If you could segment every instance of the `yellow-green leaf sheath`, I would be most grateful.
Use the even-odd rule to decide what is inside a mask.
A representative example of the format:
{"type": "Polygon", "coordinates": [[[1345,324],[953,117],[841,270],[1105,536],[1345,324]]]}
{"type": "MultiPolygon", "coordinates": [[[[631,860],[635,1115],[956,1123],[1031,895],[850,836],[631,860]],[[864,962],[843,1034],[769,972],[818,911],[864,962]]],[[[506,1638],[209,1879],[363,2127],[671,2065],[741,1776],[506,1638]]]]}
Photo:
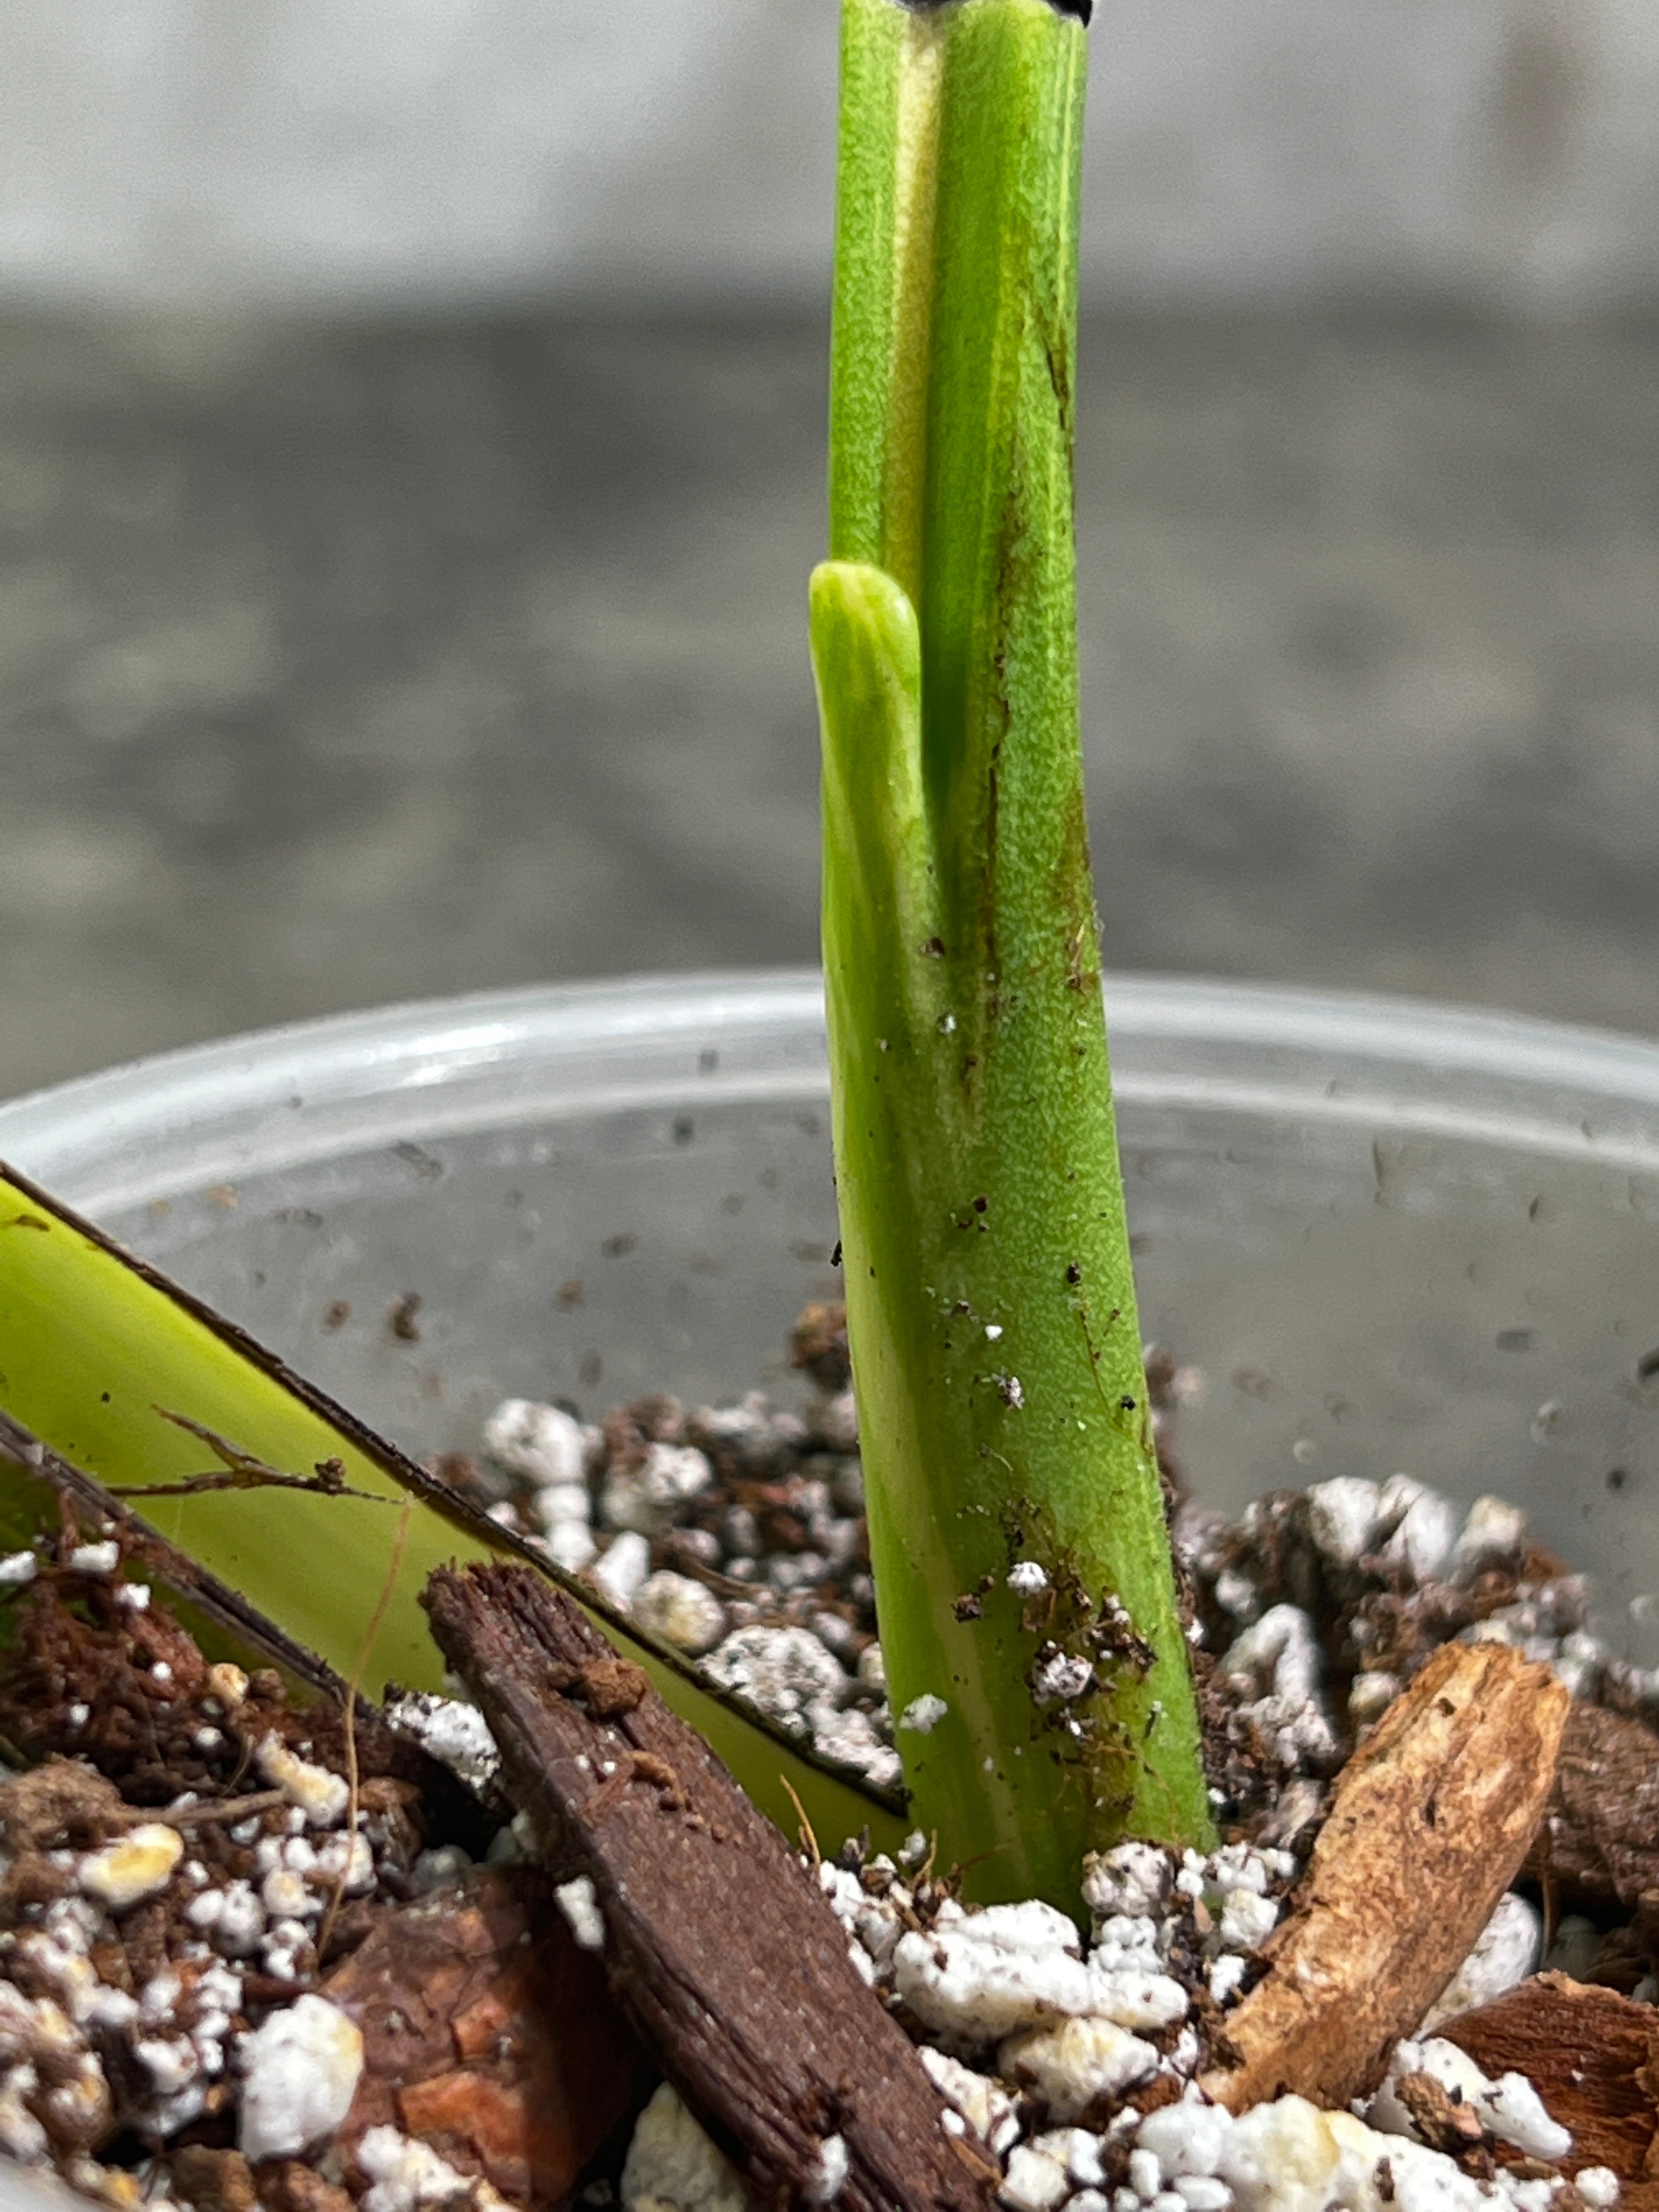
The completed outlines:
{"type": "MultiPolygon", "coordinates": [[[[398,1573],[369,1654],[364,1684],[372,1695],[390,1678],[409,1688],[440,1689],[444,1670],[418,1600],[434,1565],[495,1557],[508,1547],[502,1534],[386,1442],[230,1326],[27,1184],[0,1170],[0,1405],[32,1435],[106,1487],[174,1484],[214,1466],[212,1451],[159,1409],[186,1417],[274,1468],[306,1475],[323,1459],[338,1459],[354,1497],[327,1497],[266,1486],[129,1501],[143,1519],[344,1678],[353,1674],[386,1586],[405,1493],[416,1499],[398,1573]]],[[[894,1808],[814,1763],[702,1684],[690,1666],[650,1644],[570,1577],[538,1561],[647,1673],[672,1706],[702,1732],[760,1807],[793,1835],[798,1800],[826,1850],[866,1827],[882,1849],[901,1841],[907,1824],[894,1808]]],[[[0,1455],[0,1540],[15,1546],[34,1534],[42,1513],[40,1487],[0,1455]]]]}

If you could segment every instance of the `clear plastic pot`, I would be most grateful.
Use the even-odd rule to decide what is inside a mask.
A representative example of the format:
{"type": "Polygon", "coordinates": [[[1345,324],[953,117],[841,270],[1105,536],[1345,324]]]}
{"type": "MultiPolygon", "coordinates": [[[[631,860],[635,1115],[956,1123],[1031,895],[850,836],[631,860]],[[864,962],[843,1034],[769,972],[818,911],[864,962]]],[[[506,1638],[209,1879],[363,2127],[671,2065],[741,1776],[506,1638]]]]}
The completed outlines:
{"type": "MultiPolygon", "coordinates": [[[[704,1400],[761,1385],[787,1392],[781,1345],[801,1304],[835,1292],[835,1219],[818,980],[796,971],[537,988],[391,1008],[239,1038],[117,1069],[0,1109],[0,1152],[182,1279],[416,1453],[475,1445],[483,1418],[503,1394],[564,1395],[588,1410],[652,1386],[704,1400]],[[393,1334],[388,1312],[415,1295],[414,1336],[393,1334]]],[[[1180,1458],[1195,1490],[1230,1508],[1272,1486],[1406,1469],[1466,1499],[1492,1490],[1524,1505],[1546,1542],[1599,1576],[1601,1629],[1644,1664],[1659,1657],[1659,1378],[1641,1372],[1659,1337],[1659,1046],[1462,1010],[1194,981],[1116,977],[1107,994],[1145,1325],[1184,1366],[1180,1458]]]]}
{"type": "MultiPolygon", "coordinates": [[[[127,1066],[0,1108],[0,1152],[152,1258],[415,1451],[475,1445],[483,1417],[503,1394],[567,1395],[587,1410],[649,1386],[708,1400],[756,1386],[791,1389],[780,1347],[799,1305],[836,1287],[821,995],[815,975],[784,972],[532,989],[405,1006],[279,1030],[127,1066]],[[394,1334],[388,1314],[414,1293],[413,1334],[394,1334]]],[[[1428,1006],[1190,981],[1114,978],[1107,994],[1145,1323],[1183,1363],[1181,1460],[1199,1493],[1231,1508],[1267,1487],[1407,1469],[1466,1500],[1492,1490],[1524,1504],[1544,1540],[1598,1577],[1601,1630],[1644,1664],[1659,1658],[1659,1376],[1643,1373],[1659,1340],[1659,1046],[1601,1034],[1428,1006]]],[[[60,2199],[0,2164],[3,2212],[36,2212],[60,2199]]]]}

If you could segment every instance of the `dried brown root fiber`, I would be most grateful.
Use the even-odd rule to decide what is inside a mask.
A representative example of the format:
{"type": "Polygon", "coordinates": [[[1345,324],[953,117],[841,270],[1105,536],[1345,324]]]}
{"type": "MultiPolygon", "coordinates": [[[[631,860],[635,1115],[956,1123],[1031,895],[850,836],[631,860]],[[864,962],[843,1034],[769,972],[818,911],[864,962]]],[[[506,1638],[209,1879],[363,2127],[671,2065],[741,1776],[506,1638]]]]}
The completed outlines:
{"type": "Polygon", "coordinates": [[[1346,1766],[1290,1915],[1267,1946],[1265,1975],[1226,2021],[1233,2061],[1204,2078],[1207,2092],[1236,2112],[1290,2091],[1339,2110],[1377,2086],[1395,2042],[1413,2032],[1461,1965],[1521,1863],[1549,1797],[1570,1698],[1548,1671],[1496,1643],[1442,1646],[1346,1766]]]}

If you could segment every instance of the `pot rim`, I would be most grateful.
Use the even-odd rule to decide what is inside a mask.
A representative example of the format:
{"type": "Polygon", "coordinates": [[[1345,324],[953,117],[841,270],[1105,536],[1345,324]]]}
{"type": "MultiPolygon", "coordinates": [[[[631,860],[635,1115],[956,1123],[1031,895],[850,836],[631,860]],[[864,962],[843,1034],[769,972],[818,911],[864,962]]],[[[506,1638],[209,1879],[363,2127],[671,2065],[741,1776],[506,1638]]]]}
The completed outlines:
{"type": "MultiPolygon", "coordinates": [[[[827,1081],[821,975],[813,969],[671,973],[520,987],[403,1002],[256,1030],[124,1063],[0,1103],[0,1156],[83,1206],[131,1205],[193,1182],[337,1152],[351,1136],[367,1145],[543,1115],[646,1106],[674,1098],[822,1097],[827,1081]]],[[[1112,974],[1103,980],[1119,1102],[1401,1127],[1647,1171],[1659,1170],[1659,1042],[1595,1028],[1413,1000],[1194,977],[1112,974]]]]}

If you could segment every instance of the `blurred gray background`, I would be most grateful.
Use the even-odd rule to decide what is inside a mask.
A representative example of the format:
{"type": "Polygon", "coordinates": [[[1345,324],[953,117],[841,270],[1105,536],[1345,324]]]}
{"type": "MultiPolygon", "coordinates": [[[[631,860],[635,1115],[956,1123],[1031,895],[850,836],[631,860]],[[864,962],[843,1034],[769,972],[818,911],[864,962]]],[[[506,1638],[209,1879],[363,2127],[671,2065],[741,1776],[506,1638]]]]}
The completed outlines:
{"type": "MultiPolygon", "coordinates": [[[[812,957],[816,941],[815,728],[801,633],[804,578],[819,549],[835,51],[834,0],[10,0],[0,83],[0,1094],[207,1035],[380,1000],[548,976],[812,957]]],[[[1659,9],[1624,0],[1099,0],[1093,42],[1079,466],[1085,717],[1101,906],[1109,962],[1410,992],[1659,1030],[1659,9]]]]}

